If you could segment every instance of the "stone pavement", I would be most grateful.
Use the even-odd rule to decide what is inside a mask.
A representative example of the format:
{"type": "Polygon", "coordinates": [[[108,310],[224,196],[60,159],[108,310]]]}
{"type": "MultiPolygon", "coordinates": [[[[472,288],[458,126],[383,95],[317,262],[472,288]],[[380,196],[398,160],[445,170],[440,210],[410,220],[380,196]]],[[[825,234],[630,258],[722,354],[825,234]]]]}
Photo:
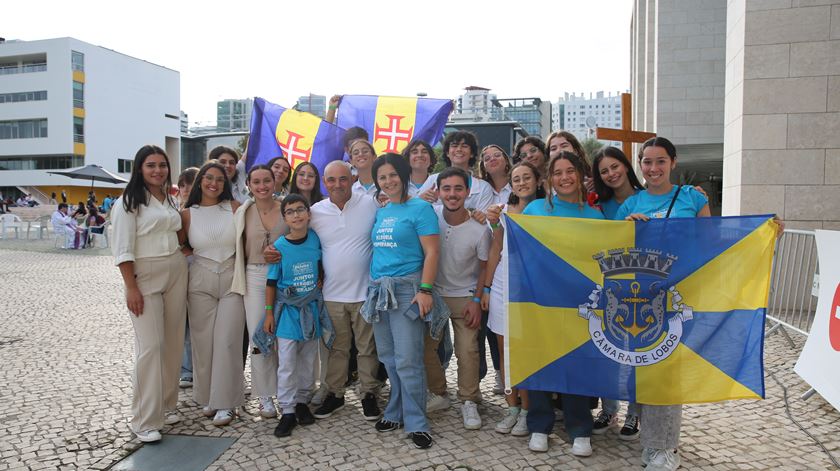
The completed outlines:
{"type": "MultiPolygon", "coordinates": [[[[141,445],[126,428],[130,406],[133,333],[123,301],[120,277],[107,250],[65,251],[51,248],[50,242],[0,240],[0,422],[0,469],[107,469],[141,445]]],[[[503,414],[502,397],[492,395],[492,373],[482,384],[486,402],[479,407],[485,424],[480,431],[464,431],[455,392],[451,409],[430,415],[435,445],[429,450],[416,450],[400,432],[379,434],[362,418],[357,396],[348,390],[348,406],[331,417],[308,427],[297,427],[290,439],[276,439],[272,434],[276,421],[259,419],[255,399],[248,402],[240,418],[228,427],[216,428],[200,415],[187,390],[182,390],[180,407],[184,420],[163,433],[233,438],[237,440],[208,470],[255,469],[474,469],[479,470],[548,469],[585,469],[600,470],[641,469],[639,442],[620,442],[615,432],[593,438],[594,456],[582,459],[570,456],[561,423],[555,429],[549,453],[538,454],[527,451],[527,439],[495,434],[493,427],[503,414]]],[[[793,416],[840,459],[840,414],[817,395],[806,402],[797,397],[808,388],[791,370],[804,340],[794,335],[798,347],[792,351],[778,334],[766,341],[767,399],[763,401],[737,401],[684,407],[681,452],[685,470],[818,470],[835,469],[824,453],[784,413],[783,391],[771,373],[787,388],[793,416]]],[[[449,372],[450,387],[454,386],[454,360],[449,372]]]]}

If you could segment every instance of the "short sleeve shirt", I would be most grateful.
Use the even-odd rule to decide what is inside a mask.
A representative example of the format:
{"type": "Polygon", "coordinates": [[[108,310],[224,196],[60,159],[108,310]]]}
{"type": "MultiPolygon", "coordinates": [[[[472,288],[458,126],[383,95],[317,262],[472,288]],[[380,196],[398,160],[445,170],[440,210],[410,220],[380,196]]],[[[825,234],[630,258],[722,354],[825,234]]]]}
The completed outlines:
{"type": "Polygon", "coordinates": [[[421,271],[424,261],[424,252],[420,242],[419,236],[437,235],[439,231],[437,216],[429,203],[418,198],[410,198],[407,202],[398,204],[390,203],[377,211],[375,222],[371,234],[373,249],[370,272],[371,278],[375,280],[384,276],[394,277],[403,276],[421,271]]]}
{"type": "MultiPolygon", "coordinates": [[[[643,214],[650,218],[665,218],[678,188],[675,184],[669,193],[661,195],[650,194],[647,190],[639,192],[626,200],[615,215],[615,219],[624,219],[631,214],[643,214]]],[[[700,210],[708,203],[708,198],[691,186],[683,185],[671,210],[670,217],[696,217],[700,210]]]]}
{"type": "Polygon", "coordinates": [[[448,224],[443,216],[442,210],[438,210],[438,219],[440,230],[440,244],[441,248],[435,285],[441,295],[451,297],[460,297],[473,296],[480,272],[480,261],[487,261],[492,235],[487,226],[480,224],[471,218],[461,224],[454,226],[448,224]]]}
{"type": "MultiPolygon", "coordinates": [[[[320,241],[315,232],[310,229],[304,242],[299,245],[288,241],[285,236],[278,239],[273,245],[282,255],[280,262],[270,265],[267,274],[267,283],[274,285],[279,289],[284,289],[293,285],[297,295],[306,294],[317,286],[319,271],[318,267],[321,256],[320,241]]],[[[303,341],[303,336],[300,325],[300,318],[299,311],[296,307],[284,305],[276,331],[276,337],[292,340],[303,341]]],[[[320,326],[316,318],[316,337],[320,337],[320,326]]],[[[317,303],[313,301],[313,308],[317,313],[317,303]]]]}
{"type": "Polygon", "coordinates": [[[586,204],[581,205],[560,200],[557,196],[554,196],[552,202],[552,208],[547,208],[545,198],[535,200],[528,204],[522,214],[528,215],[566,217],[593,219],[605,219],[603,214],[598,210],[586,204]]]}

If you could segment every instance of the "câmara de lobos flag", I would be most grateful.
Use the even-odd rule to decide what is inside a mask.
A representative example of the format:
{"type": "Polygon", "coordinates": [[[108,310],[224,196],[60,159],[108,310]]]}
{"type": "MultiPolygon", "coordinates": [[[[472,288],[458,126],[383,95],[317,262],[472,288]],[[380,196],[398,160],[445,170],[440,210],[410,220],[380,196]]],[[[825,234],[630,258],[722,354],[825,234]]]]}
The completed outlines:
{"type": "Polygon", "coordinates": [[[340,160],[343,156],[343,144],[344,130],[311,114],[283,107],[267,101],[255,96],[251,120],[246,162],[246,171],[256,164],[266,164],[275,157],[284,156],[289,162],[293,170],[302,162],[312,162],[323,176],[324,167],[332,160],[340,160]]]}
{"type": "Polygon", "coordinates": [[[426,98],[359,95],[344,95],[341,100],[336,123],[344,129],[360,127],[366,130],[378,155],[387,152],[400,153],[412,139],[421,139],[434,146],[443,135],[444,127],[453,108],[452,100],[426,98]]]}
{"type": "Polygon", "coordinates": [[[777,225],[767,216],[656,219],[646,222],[617,221],[513,215],[505,217],[509,274],[507,355],[509,382],[525,389],[553,391],[663,405],[710,402],[732,399],[764,397],[763,352],[764,325],[777,225]]]}

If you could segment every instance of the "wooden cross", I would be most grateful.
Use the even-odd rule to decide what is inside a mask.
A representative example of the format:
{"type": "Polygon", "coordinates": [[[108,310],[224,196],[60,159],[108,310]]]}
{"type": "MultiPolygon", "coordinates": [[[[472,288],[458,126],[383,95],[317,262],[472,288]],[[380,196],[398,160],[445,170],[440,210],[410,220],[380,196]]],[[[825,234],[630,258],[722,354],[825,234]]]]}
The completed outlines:
{"type": "Polygon", "coordinates": [[[596,138],[605,140],[620,141],[623,143],[622,148],[624,153],[632,163],[633,160],[632,151],[632,143],[641,143],[651,138],[656,137],[656,133],[652,133],[632,130],[632,116],[631,93],[622,93],[621,97],[622,103],[622,129],[617,129],[596,127],[595,132],[596,138]]]}

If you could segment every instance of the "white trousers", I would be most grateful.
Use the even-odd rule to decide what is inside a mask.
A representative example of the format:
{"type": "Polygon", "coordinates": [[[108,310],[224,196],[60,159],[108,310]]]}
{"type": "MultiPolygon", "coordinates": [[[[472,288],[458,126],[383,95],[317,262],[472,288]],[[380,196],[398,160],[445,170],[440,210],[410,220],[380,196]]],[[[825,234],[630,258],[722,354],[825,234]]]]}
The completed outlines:
{"type": "MultiPolygon", "coordinates": [[[[265,302],[266,276],[269,264],[249,264],[246,268],[246,293],[244,297],[244,303],[249,339],[253,338],[255,332],[262,329],[262,324],[265,313],[265,302]]],[[[277,354],[273,351],[256,354],[252,351],[254,347],[251,343],[251,374],[252,394],[257,397],[264,398],[273,396],[277,389],[277,354]]]]}
{"type": "Polygon", "coordinates": [[[293,413],[296,403],[306,403],[310,401],[315,384],[313,366],[317,360],[318,346],[322,343],[319,338],[306,341],[299,341],[277,338],[278,367],[277,372],[277,400],[283,414],[293,413]]]}

